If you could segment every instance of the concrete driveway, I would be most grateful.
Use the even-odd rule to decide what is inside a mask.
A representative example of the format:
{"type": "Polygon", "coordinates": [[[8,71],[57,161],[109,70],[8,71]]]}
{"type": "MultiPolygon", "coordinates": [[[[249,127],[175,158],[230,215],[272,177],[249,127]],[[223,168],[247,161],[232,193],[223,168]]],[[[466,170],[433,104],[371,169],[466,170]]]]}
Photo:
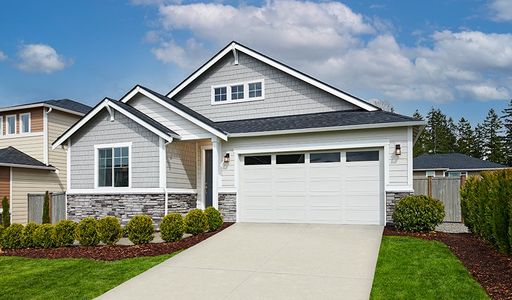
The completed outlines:
{"type": "Polygon", "coordinates": [[[102,299],[266,299],[368,299],[371,289],[382,233],[382,227],[376,226],[289,224],[269,224],[237,223],[231,227],[118,286],[100,297],[102,299]]]}

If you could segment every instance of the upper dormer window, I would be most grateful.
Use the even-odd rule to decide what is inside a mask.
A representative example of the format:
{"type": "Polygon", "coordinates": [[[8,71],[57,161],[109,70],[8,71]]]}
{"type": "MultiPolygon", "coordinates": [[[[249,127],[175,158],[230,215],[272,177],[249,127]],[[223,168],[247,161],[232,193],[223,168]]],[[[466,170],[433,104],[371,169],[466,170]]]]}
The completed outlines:
{"type": "Polygon", "coordinates": [[[214,86],[212,86],[212,104],[218,104],[240,102],[247,101],[260,100],[264,99],[264,80],[253,80],[255,81],[214,86]]]}
{"type": "Polygon", "coordinates": [[[22,113],[24,114],[20,114],[20,132],[23,133],[29,133],[31,129],[30,123],[31,115],[30,113],[22,113]]]}
{"type": "Polygon", "coordinates": [[[16,115],[8,115],[6,118],[6,134],[15,134],[16,132],[16,115]]]}

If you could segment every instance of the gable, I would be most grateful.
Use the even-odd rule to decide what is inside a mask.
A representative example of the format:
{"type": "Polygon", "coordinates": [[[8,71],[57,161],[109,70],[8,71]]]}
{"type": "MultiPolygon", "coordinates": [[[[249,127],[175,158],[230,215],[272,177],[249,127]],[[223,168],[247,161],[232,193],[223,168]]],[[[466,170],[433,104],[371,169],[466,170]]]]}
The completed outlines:
{"type": "Polygon", "coordinates": [[[235,56],[231,53],[226,55],[180,92],[172,98],[214,121],[223,121],[300,114],[347,110],[359,109],[361,108],[269,65],[242,52],[238,52],[238,64],[234,64],[235,56]],[[260,100],[212,105],[210,101],[212,86],[247,82],[261,79],[264,81],[264,99],[260,100]]]}

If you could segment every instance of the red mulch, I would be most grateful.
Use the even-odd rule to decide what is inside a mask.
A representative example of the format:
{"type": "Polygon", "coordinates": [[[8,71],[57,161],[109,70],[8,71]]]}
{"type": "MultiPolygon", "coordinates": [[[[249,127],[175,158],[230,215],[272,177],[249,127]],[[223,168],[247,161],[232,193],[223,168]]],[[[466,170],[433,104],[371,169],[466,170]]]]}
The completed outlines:
{"type": "Polygon", "coordinates": [[[122,245],[106,246],[108,245],[96,246],[74,246],[46,249],[37,248],[15,249],[5,249],[0,255],[9,256],[18,256],[32,258],[45,258],[49,259],[72,258],[87,258],[96,260],[111,261],[115,260],[145,256],[155,256],[172,253],[176,251],[187,249],[232,225],[234,223],[224,223],[222,227],[216,231],[210,232],[188,237],[176,242],[162,243],[152,243],[141,245],[134,245],[130,246],[122,245]]]}
{"type": "Polygon", "coordinates": [[[401,232],[391,228],[385,228],[384,235],[391,236],[410,236],[430,240],[434,240],[442,242],[448,246],[451,250],[462,262],[472,275],[482,286],[493,299],[505,299],[509,300],[512,299],[512,257],[497,251],[488,243],[472,234],[464,233],[443,233],[439,232],[425,233],[415,233],[401,232]]]}

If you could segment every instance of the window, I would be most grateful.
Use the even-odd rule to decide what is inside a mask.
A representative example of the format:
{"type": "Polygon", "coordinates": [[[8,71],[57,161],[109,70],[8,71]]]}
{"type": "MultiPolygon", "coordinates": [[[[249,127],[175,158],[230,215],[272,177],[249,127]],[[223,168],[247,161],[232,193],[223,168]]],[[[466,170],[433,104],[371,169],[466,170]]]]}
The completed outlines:
{"type": "Polygon", "coordinates": [[[98,187],[129,187],[129,147],[114,147],[112,148],[102,148],[98,149],[98,187]]]}
{"type": "Polygon", "coordinates": [[[16,115],[10,115],[6,117],[6,134],[15,134],[16,132],[16,115]]]}
{"type": "Polygon", "coordinates": [[[249,94],[249,98],[263,97],[262,96],[262,82],[256,82],[252,83],[249,83],[248,86],[249,94]]]}
{"type": "Polygon", "coordinates": [[[231,86],[231,99],[234,100],[244,99],[244,85],[233,85],[235,86],[231,86]]]}
{"type": "Polygon", "coordinates": [[[310,163],[319,163],[336,162],[340,162],[340,152],[332,152],[328,153],[311,153],[310,156],[310,163]]]}
{"type": "Polygon", "coordinates": [[[435,171],[426,171],[425,173],[426,177],[435,177],[435,171]]]}
{"type": "Polygon", "coordinates": [[[378,161],[379,159],[379,151],[355,151],[353,152],[347,152],[346,155],[347,162],[351,162],[370,161],[378,161]]]}
{"type": "Polygon", "coordinates": [[[466,172],[454,171],[447,171],[449,172],[445,172],[445,177],[461,177],[463,174],[465,177],[467,173],[466,172]]]}
{"type": "Polygon", "coordinates": [[[23,113],[25,114],[20,114],[20,132],[23,133],[29,133],[31,129],[30,126],[31,126],[30,124],[31,114],[29,113],[23,113]]]}
{"type": "Polygon", "coordinates": [[[245,156],[244,159],[244,165],[267,165],[271,164],[271,157],[270,155],[267,155],[263,156],[245,156]]]}
{"type": "Polygon", "coordinates": [[[3,131],[3,117],[4,116],[0,115],[0,136],[4,134],[3,131]]]}
{"type": "Polygon", "coordinates": [[[276,155],[276,164],[291,164],[304,163],[304,154],[285,154],[281,155],[276,155]]]}
{"type": "Polygon", "coordinates": [[[228,100],[227,99],[227,87],[219,87],[214,89],[214,96],[215,102],[224,101],[228,100]]]}

